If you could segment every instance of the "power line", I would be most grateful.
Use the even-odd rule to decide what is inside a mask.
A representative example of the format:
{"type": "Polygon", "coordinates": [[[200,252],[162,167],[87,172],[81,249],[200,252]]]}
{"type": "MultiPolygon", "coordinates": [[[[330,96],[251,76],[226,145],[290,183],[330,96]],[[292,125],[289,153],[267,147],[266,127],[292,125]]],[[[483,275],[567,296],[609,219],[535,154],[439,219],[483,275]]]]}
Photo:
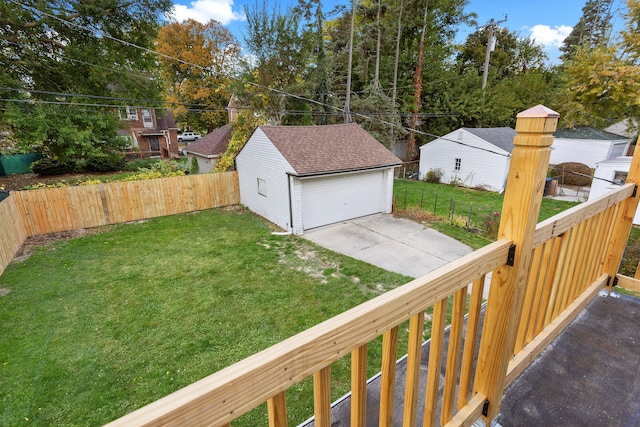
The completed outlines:
{"type": "MultiPolygon", "coordinates": [[[[362,119],[374,121],[388,126],[406,131],[412,131],[418,134],[435,138],[443,139],[454,143],[506,157],[510,157],[510,154],[505,154],[486,149],[480,147],[476,147],[450,139],[444,138],[438,135],[415,129],[411,129],[398,124],[359,113],[349,112],[351,114],[362,119]]],[[[342,108],[298,95],[282,90],[273,88],[253,82],[241,79],[230,75],[229,77],[242,83],[267,90],[284,96],[288,96],[293,98],[317,105],[330,108],[344,114],[346,111],[342,108]]],[[[209,68],[161,53],[112,36],[101,31],[101,37],[109,39],[123,44],[170,60],[175,61],[203,70],[208,71],[209,68]]],[[[96,37],[95,30],[83,25],[71,22],[51,14],[42,11],[34,7],[23,4],[16,0],[9,0],[9,1],[22,7],[57,20],[65,24],[68,24],[88,31],[96,37]]]]}

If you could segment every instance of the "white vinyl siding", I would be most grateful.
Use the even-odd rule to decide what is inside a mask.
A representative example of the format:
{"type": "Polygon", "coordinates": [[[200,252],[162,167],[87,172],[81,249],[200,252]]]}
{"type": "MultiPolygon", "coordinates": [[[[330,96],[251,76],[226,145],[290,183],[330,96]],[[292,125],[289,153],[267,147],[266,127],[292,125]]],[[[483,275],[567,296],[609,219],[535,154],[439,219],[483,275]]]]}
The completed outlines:
{"type": "Polygon", "coordinates": [[[552,147],[550,163],[555,165],[567,162],[576,162],[585,164],[591,168],[595,168],[598,162],[600,162],[624,155],[629,145],[629,141],[616,141],[594,140],[575,139],[555,138],[552,147]]]}
{"type": "Polygon", "coordinates": [[[198,155],[188,152],[187,155],[187,166],[190,166],[192,163],[192,159],[195,158],[198,164],[198,173],[201,174],[208,173],[213,171],[216,165],[217,157],[213,158],[206,157],[198,155]]]}
{"type": "Polygon", "coordinates": [[[384,173],[380,171],[329,176],[302,180],[302,208],[303,226],[304,230],[385,211],[384,210],[386,184],[383,180],[384,173]]]}
{"type": "Polygon", "coordinates": [[[423,180],[430,169],[441,169],[443,174],[440,182],[445,183],[456,181],[465,186],[472,187],[480,186],[492,191],[500,192],[504,190],[510,159],[507,152],[496,146],[464,130],[460,129],[434,141],[420,147],[419,178],[423,180]],[[462,144],[455,142],[459,140],[462,144]]]}
{"type": "MultiPolygon", "coordinates": [[[[592,200],[620,187],[624,183],[616,184],[606,181],[614,181],[623,177],[629,171],[632,157],[618,157],[618,158],[607,161],[600,162],[597,166],[594,173],[594,178],[602,178],[600,179],[593,179],[589,193],[588,200],[592,200]]],[[[634,215],[633,224],[640,225],[640,209],[638,209],[634,215]]]]}
{"type": "Polygon", "coordinates": [[[284,229],[291,232],[291,217],[290,213],[288,173],[292,173],[293,169],[259,127],[249,139],[245,146],[236,157],[236,167],[239,173],[240,198],[242,204],[246,206],[251,210],[284,229]],[[267,196],[260,195],[258,189],[258,178],[264,180],[268,191],[267,196]]]}

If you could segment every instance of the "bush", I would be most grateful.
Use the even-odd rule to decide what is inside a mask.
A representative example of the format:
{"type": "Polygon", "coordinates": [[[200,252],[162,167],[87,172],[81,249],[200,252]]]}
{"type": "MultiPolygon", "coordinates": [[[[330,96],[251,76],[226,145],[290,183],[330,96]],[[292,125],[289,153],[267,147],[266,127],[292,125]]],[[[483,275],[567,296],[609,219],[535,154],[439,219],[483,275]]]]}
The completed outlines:
{"type": "Polygon", "coordinates": [[[438,168],[434,169],[430,169],[427,173],[425,179],[426,182],[431,183],[440,183],[442,177],[444,173],[442,169],[438,168]]]}
{"type": "Polygon", "coordinates": [[[199,165],[196,157],[192,157],[190,169],[189,170],[190,174],[198,174],[199,172],[199,165]]]}
{"type": "Polygon", "coordinates": [[[157,161],[149,168],[142,168],[136,173],[125,178],[124,181],[128,181],[148,179],[159,178],[163,177],[184,176],[185,172],[179,168],[178,163],[173,161],[157,161]]]}
{"type": "Polygon", "coordinates": [[[86,170],[93,172],[104,172],[119,171],[123,169],[124,165],[124,159],[120,156],[116,154],[112,154],[108,155],[100,156],[93,157],[88,160],[86,164],[86,170]]]}
{"type": "Polygon", "coordinates": [[[553,170],[554,176],[559,177],[558,179],[561,184],[581,186],[587,186],[591,185],[592,177],[593,173],[590,167],[584,164],[575,162],[567,162],[556,165],[553,170]]]}
{"type": "Polygon", "coordinates": [[[135,172],[141,169],[148,169],[152,167],[154,163],[161,161],[158,159],[136,159],[126,164],[123,169],[126,171],[130,171],[135,172]]]}
{"type": "Polygon", "coordinates": [[[33,172],[39,175],[58,175],[62,174],[71,173],[75,171],[76,165],[72,162],[63,162],[59,160],[47,158],[42,159],[33,163],[31,167],[33,172]]]}

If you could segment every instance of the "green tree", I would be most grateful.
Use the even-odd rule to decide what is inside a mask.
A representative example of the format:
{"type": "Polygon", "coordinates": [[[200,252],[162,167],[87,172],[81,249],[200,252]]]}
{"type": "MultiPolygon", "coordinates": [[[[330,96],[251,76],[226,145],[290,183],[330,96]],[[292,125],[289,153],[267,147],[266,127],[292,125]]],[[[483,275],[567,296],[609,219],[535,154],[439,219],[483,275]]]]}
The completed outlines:
{"type": "Polygon", "coordinates": [[[612,0],[588,0],[582,10],[583,13],[578,22],[573,28],[571,32],[563,41],[563,45],[560,49],[563,53],[560,59],[564,62],[572,59],[574,55],[579,48],[591,49],[600,46],[608,44],[609,37],[611,32],[611,22],[612,16],[611,12],[612,0]]]}
{"type": "Polygon", "coordinates": [[[636,130],[640,121],[640,48],[637,43],[640,39],[640,4],[634,0],[628,0],[625,18],[625,27],[621,34],[621,39],[618,43],[610,45],[584,46],[577,48],[564,66],[566,83],[566,88],[559,103],[559,110],[563,115],[562,124],[566,126],[587,125],[602,127],[624,118],[630,119],[636,130]]]}
{"type": "Polygon", "coordinates": [[[243,92],[250,91],[250,96],[244,97],[246,105],[250,105],[260,110],[275,123],[281,124],[285,118],[288,102],[292,100],[285,93],[301,93],[306,95],[311,85],[303,78],[308,69],[311,50],[311,35],[309,31],[300,28],[300,14],[290,10],[283,14],[279,10],[275,10],[264,2],[262,5],[257,4],[252,7],[244,7],[247,18],[247,32],[244,36],[245,43],[252,56],[252,62],[246,76],[250,83],[242,88],[243,92]]]}
{"type": "MultiPolygon", "coordinates": [[[[529,38],[520,38],[514,33],[504,27],[494,32],[496,39],[496,46],[490,57],[490,71],[494,77],[502,78],[517,73],[525,72],[530,69],[540,69],[546,65],[548,58],[541,47],[529,38]]],[[[487,29],[483,28],[469,35],[463,44],[462,49],[456,58],[461,71],[469,69],[477,70],[479,75],[483,73],[486,49],[488,40],[487,29]]]]}
{"type": "Polygon", "coordinates": [[[88,2],[81,0],[54,0],[46,2],[27,0],[21,4],[7,1],[0,4],[0,82],[10,82],[12,89],[22,89],[29,92],[19,108],[11,108],[11,114],[3,114],[0,121],[15,132],[17,144],[30,145],[35,141],[41,143],[41,149],[49,155],[69,159],[82,159],[95,153],[112,151],[122,145],[116,136],[117,124],[110,107],[86,107],[81,104],[119,104],[118,98],[159,99],[159,82],[153,75],[156,65],[154,52],[140,50],[132,45],[152,49],[158,23],[162,15],[169,12],[172,5],[171,0],[143,0],[133,3],[122,0],[99,0],[88,2]],[[81,94],[105,97],[100,101],[65,94],[81,94]],[[68,104],[66,108],[56,107],[59,103],[68,104]],[[29,120],[21,115],[33,116],[35,120],[29,120]],[[31,140],[23,139],[24,135],[30,135],[31,140]]]}

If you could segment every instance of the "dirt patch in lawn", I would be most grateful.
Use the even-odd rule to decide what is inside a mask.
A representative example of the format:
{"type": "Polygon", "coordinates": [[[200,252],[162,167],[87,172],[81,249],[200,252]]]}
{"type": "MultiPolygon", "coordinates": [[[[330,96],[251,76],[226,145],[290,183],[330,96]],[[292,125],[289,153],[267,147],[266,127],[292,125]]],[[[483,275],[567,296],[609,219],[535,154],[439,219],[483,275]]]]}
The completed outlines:
{"type": "Polygon", "coordinates": [[[25,187],[42,183],[47,184],[54,184],[63,181],[69,182],[80,181],[86,181],[96,179],[104,180],[111,175],[121,174],[123,172],[107,172],[103,173],[81,173],[47,176],[43,176],[32,173],[18,174],[14,174],[0,177],[0,187],[4,187],[4,191],[17,191],[25,189],[25,187]]]}
{"type": "Polygon", "coordinates": [[[20,249],[16,254],[12,262],[19,262],[27,260],[31,255],[36,247],[44,246],[56,241],[67,240],[92,234],[105,231],[105,227],[95,227],[97,228],[78,229],[70,231],[60,232],[28,237],[25,241],[20,249]]]}

